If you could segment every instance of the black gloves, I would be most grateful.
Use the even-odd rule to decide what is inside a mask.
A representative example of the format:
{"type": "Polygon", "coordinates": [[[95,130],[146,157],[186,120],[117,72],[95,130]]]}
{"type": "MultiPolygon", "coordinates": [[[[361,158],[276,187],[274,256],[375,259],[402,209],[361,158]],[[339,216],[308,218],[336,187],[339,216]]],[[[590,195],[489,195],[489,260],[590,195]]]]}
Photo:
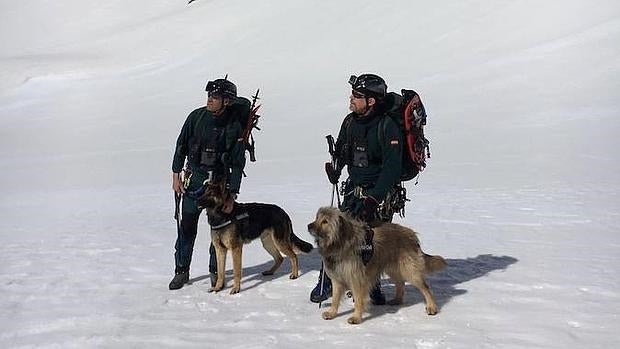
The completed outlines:
{"type": "Polygon", "coordinates": [[[379,204],[375,198],[371,196],[367,196],[363,199],[357,200],[351,205],[349,212],[355,217],[367,222],[373,221],[376,217],[376,211],[379,204]]]}
{"type": "Polygon", "coordinates": [[[328,162],[326,163],[325,164],[325,171],[326,171],[329,182],[333,184],[337,184],[341,173],[333,167],[332,163],[328,162]]]}

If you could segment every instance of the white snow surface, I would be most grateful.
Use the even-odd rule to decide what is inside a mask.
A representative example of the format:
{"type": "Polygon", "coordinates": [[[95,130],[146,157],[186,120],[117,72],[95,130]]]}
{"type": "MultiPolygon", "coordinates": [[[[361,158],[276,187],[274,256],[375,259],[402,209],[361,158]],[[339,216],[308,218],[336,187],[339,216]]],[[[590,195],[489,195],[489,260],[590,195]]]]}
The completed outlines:
{"type": "MultiPolygon", "coordinates": [[[[619,220],[620,162],[620,2],[603,0],[529,1],[525,0],[395,1],[198,0],[194,2],[154,0],[63,1],[1,0],[0,9],[0,348],[192,348],[614,348],[620,345],[620,241],[619,220]],[[205,81],[228,74],[245,96],[262,89],[262,130],[256,133],[258,162],[248,164],[239,200],[278,203],[290,213],[297,236],[313,243],[306,227],[320,206],[329,205],[331,188],[321,168],[328,157],[324,135],[336,134],[348,107],[349,74],[375,72],[386,78],[390,89],[413,88],[421,94],[429,115],[427,130],[433,155],[417,186],[407,182],[410,198],[406,217],[395,221],[418,230],[424,252],[443,255],[449,267],[429,277],[441,310],[436,316],[426,316],[421,294],[408,285],[404,306],[369,306],[362,325],[347,325],[353,302],[347,298],[337,319],[324,321],[316,304],[309,302],[309,293],[316,282],[321,258],[315,251],[300,258],[302,276],[289,281],[287,260],[273,277],[260,276],[272,261],[257,241],[244,247],[242,291],[236,295],[207,293],[209,227],[202,217],[191,270],[192,284],[174,292],[167,289],[174,270],[175,221],[170,168],[175,139],[189,111],[204,104],[205,81]]],[[[388,278],[381,280],[388,299],[395,291],[388,278]]]]}

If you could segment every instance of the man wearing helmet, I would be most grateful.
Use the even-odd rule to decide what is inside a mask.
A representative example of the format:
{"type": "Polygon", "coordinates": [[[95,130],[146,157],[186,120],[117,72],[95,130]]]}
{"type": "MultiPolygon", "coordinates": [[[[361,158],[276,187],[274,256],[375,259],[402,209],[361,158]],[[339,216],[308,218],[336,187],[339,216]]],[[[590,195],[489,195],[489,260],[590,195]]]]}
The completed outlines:
{"type": "MultiPolygon", "coordinates": [[[[337,138],[335,149],[335,165],[326,162],[325,167],[329,181],[333,184],[337,184],[342,170],[346,164],[349,176],[344,185],[344,199],[339,209],[346,211],[373,226],[385,221],[391,221],[392,212],[388,217],[377,215],[377,209],[386,196],[400,181],[402,161],[402,138],[400,129],[386,113],[391,107],[387,102],[387,85],[381,77],[373,74],[363,74],[359,76],[351,76],[349,82],[352,87],[349,108],[351,112],[344,119],[337,138]]],[[[312,290],[310,298],[312,302],[321,302],[331,296],[331,279],[321,270],[317,286],[312,290]]],[[[381,291],[379,282],[370,294],[371,300],[374,304],[385,304],[385,298],[381,291]]]]}
{"type": "MultiPolygon", "coordinates": [[[[225,78],[208,82],[206,87],[207,97],[207,105],[191,112],[185,121],[177,140],[172,166],[172,187],[176,195],[182,198],[180,223],[177,230],[177,239],[175,245],[175,276],[168,286],[171,290],[180,288],[189,281],[189,271],[201,208],[196,204],[197,194],[206,181],[225,178],[231,194],[223,210],[230,212],[240,187],[242,174],[245,163],[245,148],[242,141],[243,129],[239,121],[233,117],[230,106],[237,97],[236,85],[225,78]],[[181,174],[186,159],[187,163],[183,178],[181,174]]],[[[214,246],[211,244],[209,269],[213,277],[217,270],[214,246]]]]}

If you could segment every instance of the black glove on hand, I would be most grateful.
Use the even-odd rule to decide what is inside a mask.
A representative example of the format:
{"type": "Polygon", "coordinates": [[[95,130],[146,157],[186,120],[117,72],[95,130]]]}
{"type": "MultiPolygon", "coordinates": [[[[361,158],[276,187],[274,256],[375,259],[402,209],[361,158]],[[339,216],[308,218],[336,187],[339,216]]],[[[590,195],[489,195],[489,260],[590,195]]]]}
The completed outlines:
{"type": "Polygon", "coordinates": [[[355,200],[348,208],[347,210],[353,217],[360,218],[363,211],[363,206],[364,201],[362,200],[355,200]]]}
{"type": "Polygon", "coordinates": [[[349,210],[350,214],[355,217],[364,221],[369,222],[373,221],[375,219],[376,211],[378,204],[377,200],[373,196],[368,196],[362,200],[356,200],[351,206],[349,210]]]}
{"type": "Polygon", "coordinates": [[[373,221],[376,217],[376,214],[377,208],[379,204],[377,200],[373,197],[372,196],[368,196],[363,200],[363,205],[361,217],[363,221],[369,222],[373,221]]]}
{"type": "Polygon", "coordinates": [[[337,184],[340,176],[340,171],[337,171],[330,162],[326,162],[328,163],[325,163],[325,171],[326,171],[329,182],[333,184],[337,184]]]}

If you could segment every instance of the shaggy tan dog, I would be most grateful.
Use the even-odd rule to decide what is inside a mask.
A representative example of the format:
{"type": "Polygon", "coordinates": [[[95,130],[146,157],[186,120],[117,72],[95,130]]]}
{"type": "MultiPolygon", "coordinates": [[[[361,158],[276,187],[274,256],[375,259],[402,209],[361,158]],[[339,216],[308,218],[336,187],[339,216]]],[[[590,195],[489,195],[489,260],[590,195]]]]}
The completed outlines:
{"type": "Polygon", "coordinates": [[[385,223],[372,229],[374,233],[372,240],[374,248],[372,256],[365,266],[360,255],[361,246],[365,244],[368,229],[366,224],[335,208],[323,207],[318,210],[315,221],[308,225],[308,231],[314,236],[324,263],[325,270],[332,280],[333,286],[333,297],[331,307],[321,315],[325,320],[332,319],[337,315],[340,302],[344,291],[351,288],[355,303],[354,314],[347,320],[351,324],[360,324],[366,305],[369,291],[379,279],[382,273],[386,273],[393,281],[396,287],[395,298],[387,303],[391,305],[402,304],[404,293],[404,282],[409,282],[419,289],[425,299],[427,315],[435,315],[438,310],[431,290],[424,278],[425,274],[443,269],[447,264],[441,256],[431,256],[422,252],[416,233],[412,230],[397,224],[385,223]]]}

